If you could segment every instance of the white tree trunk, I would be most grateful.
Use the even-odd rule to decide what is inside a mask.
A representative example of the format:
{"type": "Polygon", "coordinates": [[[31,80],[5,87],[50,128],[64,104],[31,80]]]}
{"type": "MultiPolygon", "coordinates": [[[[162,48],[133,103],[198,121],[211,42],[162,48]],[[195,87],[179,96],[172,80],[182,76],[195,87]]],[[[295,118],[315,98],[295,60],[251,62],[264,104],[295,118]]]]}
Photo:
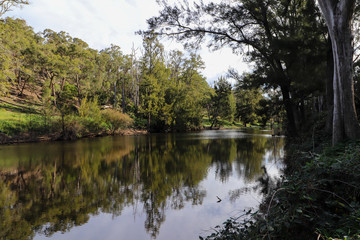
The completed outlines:
{"type": "Polygon", "coordinates": [[[334,93],[333,128],[332,131],[333,145],[346,138],[355,139],[360,136],[360,126],[359,126],[356,114],[354,98],[353,73],[353,46],[352,42],[353,38],[352,33],[352,20],[355,2],[355,0],[318,0],[322,12],[325,18],[328,27],[329,33],[331,39],[334,65],[333,85],[334,93]]]}

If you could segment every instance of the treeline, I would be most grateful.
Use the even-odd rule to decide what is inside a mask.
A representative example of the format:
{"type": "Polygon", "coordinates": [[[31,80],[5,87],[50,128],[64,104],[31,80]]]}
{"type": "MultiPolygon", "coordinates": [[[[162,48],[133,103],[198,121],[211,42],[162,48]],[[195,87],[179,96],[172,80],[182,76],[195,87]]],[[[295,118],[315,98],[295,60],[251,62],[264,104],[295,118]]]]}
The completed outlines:
{"type": "MultiPolygon", "coordinates": [[[[340,21],[344,26],[337,31],[341,34],[342,28],[346,37],[346,55],[339,57],[345,47],[334,48],[342,45],[340,40],[331,38],[324,18],[314,0],[272,1],[244,0],[231,2],[213,3],[190,3],[186,1],[177,4],[166,1],[162,1],[163,10],[156,16],[148,19],[148,30],[141,32],[145,34],[152,32],[177,40],[188,46],[196,46],[201,42],[206,42],[211,49],[217,50],[224,47],[230,47],[234,53],[242,53],[248,61],[254,64],[251,72],[242,75],[233,70],[229,72],[230,76],[237,80],[239,86],[242,90],[253,89],[269,89],[272,97],[282,104],[286,114],[288,135],[295,137],[300,135],[305,130],[309,129],[309,123],[318,116],[327,114],[326,128],[332,133],[334,143],[347,138],[354,139],[360,130],[355,111],[353,84],[355,79],[355,89],[359,88],[359,44],[358,23],[360,6],[357,1],[350,1],[344,14],[349,14],[346,20],[340,21]],[[339,63],[346,67],[339,71],[339,63]]],[[[355,91],[356,104],[359,111],[359,98],[355,91]]],[[[325,1],[336,5],[336,1],[325,1]]],[[[329,7],[325,9],[335,9],[335,7],[329,7]]]]}
{"type": "Polygon", "coordinates": [[[42,115],[60,116],[64,119],[70,115],[78,115],[84,118],[91,118],[94,126],[100,123],[99,119],[100,107],[119,109],[122,113],[130,115],[134,119],[137,126],[159,131],[170,130],[186,130],[200,127],[203,114],[203,107],[213,92],[199,71],[205,66],[199,55],[191,53],[187,55],[179,51],[166,52],[155,35],[144,37],[141,55],[138,59],[138,51],[133,49],[131,54],[127,55],[122,52],[119,46],[112,45],[108,48],[98,51],[90,48],[87,43],[77,38],[73,38],[64,32],[57,32],[47,29],[40,33],[35,33],[31,27],[23,20],[7,18],[0,22],[2,52],[0,78],[2,96],[13,94],[20,96],[32,95],[41,106],[39,109],[42,115]]]}
{"type": "MultiPolygon", "coordinates": [[[[234,88],[223,76],[215,82],[212,89],[200,72],[205,66],[199,55],[192,53],[185,54],[176,50],[167,52],[154,34],[143,35],[143,44],[141,50],[133,48],[131,54],[124,54],[119,46],[112,45],[108,48],[98,51],[90,48],[87,43],[64,32],[57,32],[47,29],[37,34],[24,20],[7,18],[0,22],[2,36],[0,40],[2,46],[0,65],[1,96],[6,96],[33,97],[33,102],[37,103],[36,111],[43,118],[43,127],[51,128],[51,119],[58,118],[55,128],[73,135],[78,135],[85,131],[96,132],[103,129],[107,129],[113,132],[119,128],[134,125],[138,128],[145,128],[152,131],[184,131],[202,128],[203,117],[209,118],[211,127],[220,125],[223,119],[231,124],[241,120],[244,124],[261,122],[264,126],[275,113],[269,111],[270,98],[263,95],[263,90],[243,90],[240,85],[234,88]],[[106,110],[100,108],[111,108],[106,110]]],[[[34,131],[41,131],[40,127],[32,127],[34,131]]]]}

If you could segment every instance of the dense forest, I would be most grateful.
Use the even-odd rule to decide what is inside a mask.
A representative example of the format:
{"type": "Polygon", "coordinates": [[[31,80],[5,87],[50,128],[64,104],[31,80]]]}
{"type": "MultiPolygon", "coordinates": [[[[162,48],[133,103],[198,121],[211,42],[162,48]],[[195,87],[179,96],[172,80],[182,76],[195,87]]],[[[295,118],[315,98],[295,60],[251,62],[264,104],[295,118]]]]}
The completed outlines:
{"type": "Polygon", "coordinates": [[[19,110],[29,112],[24,118],[30,118],[23,125],[15,124],[11,120],[2,122],[0,130],[6,134],[12,135],[27,131],[43,133],[51,133],[62,128],[63,137],[68,138],[99,132],[105,130],[113,132],[119,128],[130,127],[143,128],[153,131],[185,131],[203,128],[203,118],[207,118],[210,127],[219,126],[224,120],[231,124],[236,120],[245,124],[249,123],[266,125],[269,120],[279,120],[281,108],[278,103],[275,108],[270,107],[272,98],[277,97],[275,90],[272,95],[264,96],[265,90],[243,88],[242,84],[237,84],[234,89],[224,76],[219,78],[211,88],[201,73],[204,64],[200,56],[193,52],[185,53],[175,50],[167,52],[155,34],[144,35],[142,49],[133,49],[130,55],[124,55],[119,46],[112,45],[108,48],[98,51],[90,48],[87,43],[77,38],[73,38],[64,32],[57,32],[47,29],[37,34],[24,20],[7,18],[0,22],[2,35],[1,40],[2,51],[1,68],[1,104],[4,109],[16,108],[18,102],[29,102],[28,106],[19,110]]]}
{"type": "Polygon", "coordinates": [[[47,117],[61,116],[64,127],[73,125],[72,121],[78,116],[87,119],[84,123],[91,132],[101,128],[103,116],[113,122],[111,127],[116,128],[116,119],[126,123],[130,122],[128,114],[134,119],[137,126],[160,130],[175,129],[185,129],[199,126],[202,117],[200,109],[211,95],[211,91],[204,78],[199,72],[203,65],[199,56],[192,54],[186,56],[182,53],[177,51],[166,53],[163,47],[155,36],[144,37],[142,52],[140,59],[136,58],[136,53],[129,55],[124,55],[118,46],[113,45],[99,52],[90,48],[84,41],[70,36],[64,32],[57,33],[47,28],[41,33],[34,33],[31,27],[23,20],[7,18],[1,22],[3,56],[1,66],[1,90],[2,96],[16,95],[21,98],[27,97],[38,105],[36,112],[47,117]],[[100,111],[101,106],[110,108],[106,111],[100,111]],[[117,113],[123,113],[117,117],[117,113]]]}

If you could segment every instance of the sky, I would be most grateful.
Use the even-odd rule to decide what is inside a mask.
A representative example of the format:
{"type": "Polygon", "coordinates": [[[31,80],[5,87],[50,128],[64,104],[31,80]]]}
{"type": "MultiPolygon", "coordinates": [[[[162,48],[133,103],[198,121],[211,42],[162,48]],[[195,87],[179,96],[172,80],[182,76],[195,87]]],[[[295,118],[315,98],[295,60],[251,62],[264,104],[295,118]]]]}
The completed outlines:
{"type": "MultiPolygon", "coordinates": [[[[57,32],[64,31],[70,34],[71,37],[79,38],[88,43],[91,48],[101,50],[108,47],[112,44],[120,46],[124,54],[130,54],[133,45],[137,50],[139,55],[142,43],[141,36],[134,34],[139,30],[147,30],[147,25],[146,20],[157,15],[161,9],[156,2],[156,0],[30,0],[30,5],[23,6],[22,8],[14,8],[4,16],[24,19],[33,28],[35,32],[41,32],[46,29],[50,29],[57,32]]],[[[225,76],[230,66],[241,72],[248,70],[248,65],[242,61],[241,56],[237,56],[232,53],[230,49],[222,49],[215,52],[210,52],[205,46],[198,52],[205,63],[205,68],[202,73],[210,84],[220,76],[225,76]]],[[[178,49],[183,51],[181,44],[171,41],[163,41],[166,50],[178,49]]]]}

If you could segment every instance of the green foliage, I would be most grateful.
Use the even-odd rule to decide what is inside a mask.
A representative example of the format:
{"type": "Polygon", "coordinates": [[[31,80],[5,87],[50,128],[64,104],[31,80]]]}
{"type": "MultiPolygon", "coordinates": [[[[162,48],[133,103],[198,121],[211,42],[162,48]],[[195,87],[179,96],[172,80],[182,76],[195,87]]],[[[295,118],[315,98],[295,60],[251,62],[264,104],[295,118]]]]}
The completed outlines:
{"type": "Polygon", "coordinates": [[[62,121],[63,127],[62,138],[68,140],[68,139],[73,140],[81,137],[85,131],[84,127],[79,120],[81,120],[72,115],[66,115],[64,118],[63,123],[62,121]]]}
{"type": "Polygon", "coordinates": [[[182,52],[176,51],[170,52],[170,59],[166,62],[164,49],[155,35],[151,35],[144,36],[144,53],[141,63],[142,76],[140,84],[140,101],[139,112],[145,120],[147,118],[147,125],[148,129],[156,131],[185,131],[200,128],[201,121],[203,113],[202,109],[209,95],[210,89],[204,77],[198,71],[203,68],[203,62],[198,55],[191,53],[189,57],[185,57],[182,52]]]}
{"type": "Polygon", "coordinates": [[[26,125],[15,121],[1,121],[0,124],[0,131],[5,134],[11,136],[18,134],[22,132],[25,132],[26,128],[26,125]]]}
{"type": "Polygon", "coordinates": [[[123,103],[125,103],[126,95],[125,97],[126,92],[129,92],[130,85],[129,81],[130,81],[129,71],[131,67],[131,64],[128,57],[123,54],[119,46],[111,45],[111,47],[105,49],[100,52],[99,61],[101,65],[101,69],[102,75],[100,78],[102,82],[102,89],[107,95],[107,100],[113,103],[115,108],[117,108],[120,90],[119,88],[122,87],[122,97],[123,103]],[[124,88],[127,87],[127,89],[124,88]]]}
{"type": "MultiPolygon", "coordinates": [[[[99,52],[90,48],[87,43],[64,32],[56,32],[48,28],[38,35],[22,20],[7,18],[0,25],[3,34],[0,40],[4,49],[1,53],[0,68],[0,95],[9,94],[9,89],[16,89],[16,94],[20,96],[23,100],[33,98],[32,103],[39,105],[38,110],[43,116],[44,125],[50,127],[54,124],[65,132],[66,128],[71,129],[69,136],[82,136],[104,130],[108,123],[104,123],[99,109],[100,105],[117,109],[120,105],[123,112],[131,115],[136,121],[137,126],[144,127],[144,121],[147,121],[147,128],[156,131],[183,131],[200,128],[204,105],[209,96],[210,89],[204,77],[198,71],[205,66],[199,55],[192,53],[186,55],[178,51],[173,51],[168,55],[155,34],[144,36],[143,43],[143,53],[140,60],[136,60],[136,49],[129,55],[123,54],[119,46],[113,45],[99,52]],[[56,124],[51,123],[51,118],[56,118],[60,115],[60,120],[56,119],[56,124]],[[76,124],[71,127],[66,121],[76,124]],[[70,133],[80,131],[78,134],[70,133]]],[[[27,127],[15,122],[4,122],[2,128],[6,133],[14,135],[25,133],[30,129],[37,129],[38,127],[27,127]]],[[[9,97],[14,98],[13,92],[9,97]]]]}
{"type": "Polygon", "coordinates": [[[219,118],[226,120],[233,121],[234,117],[234,97],[232,96],[231,85],[224,77],[220,77],[214,84],[214,92],[208,101],[207,105],[208,115],[212,122],[211,127],[219,123],[219,118]]]}
{"type": "Polygon", "coordinates": [[[84,118],[91,117],[91,118],[99,120],[101,118],[100,107],[98,104],[98,101],[96,97],[92,100],[89,101],[86,97],[82,99],[79,107],[78,108],[78,113],[80,117],[84,118]]]}
{"type": "Polygon", "coordinates": [[[229,115],[231,116],[227,119],[231,122],[234,122],[235,118],[236,110],[236,100],[233,90],[229,96],[229,108],[230,113],[229,115]]]}
{"type": "Polygon", "coordinates": [[[76,96],[77,94],[77,87],[74,85],[73,85],[66,83],[63,88],[63,89],[59,95],[57,101],[57,107],[63,115],[64,114],[70,114],[74,112],[75,112],[76,108],[77,100],[76,96]]]}
{"type": "Polygon", "coordinates": [[[120,112],[116,110],[110,109],[106,109],[101,112],[102,115],[108,124],[109,127],[113,134],[116,130],[130,127],[133,123],[133,120],[126,114],[120,112]]]}
{"type": "Polygon", "coordinates": [[[1,121],[0,122],[0,132],[1,132],[9,136],[14,136],[21,135],[25,133],[35,135],[43,134],[52,132],[54,130],[52,126],[54,124],[50,121],[48,122],[47,123],[45,118],[39,115],[35,114],[28,114],[22,115],[18,114],[19,118],[8,118],[1,121]]]}
{"type": "Polygon", "coordinates": [[[8,94],[10,87],[13,86],[16,88],[17,94],[22,95],[25,87],[34,85],[34,69],[33,62],[28,53],[30,48],[36,44],[37,38],[31,27],[27,26],[25,20],[7,18],[0,23],[0,29],[3,34],[0,39],[2,50],[0,54],[1,58],[0,63],[0,96],[8,94]]]}
{"type": "Polygon", "coordinates": [[[263,98],[261,93],[258,89],[254,89],[246,90],[237,88],[235,93],[237,102],[236,103],[236,116],[239,117],[246,127],[247,122],[248,123],[252,124],[259,120],[259,115],[258,117],[257,113],[260,108],[260,100],[263,98]]]}
{"type": "MultiPolygon", "coordinates": [[[[176,40],[180,41],[187,47],[197,48],[200,43],[207,41],[207,46],[213,50],[217,50],[224,47],[230,47],[235,54],[241,52],[246,55],[245,60],[254,63],[248,87],[281,90],[282,103],[287,114],[288,134],[296,136],[300,124],[307,116],[302,116],[298,120],[294,117],[305,113],[304,111],[296,112],[306,103],[310,103],[312,96],[325,95],[325,73],[330,71],[326,69],[327,38],[326,40],[327,29],[321,18],[321,13],[313,0],[274,1],[244,0],[214,3],[195,3],[186,0],[184,4],[164,0],[162,4],[163,8],[158,15],[148,19],[149,30],[142,33],[155,32],[176,40]]],[[[306,108],[311,108],[310,104],[306,108]]],[[[254,116],[249,116],[251,120],[254,116]]]]}

